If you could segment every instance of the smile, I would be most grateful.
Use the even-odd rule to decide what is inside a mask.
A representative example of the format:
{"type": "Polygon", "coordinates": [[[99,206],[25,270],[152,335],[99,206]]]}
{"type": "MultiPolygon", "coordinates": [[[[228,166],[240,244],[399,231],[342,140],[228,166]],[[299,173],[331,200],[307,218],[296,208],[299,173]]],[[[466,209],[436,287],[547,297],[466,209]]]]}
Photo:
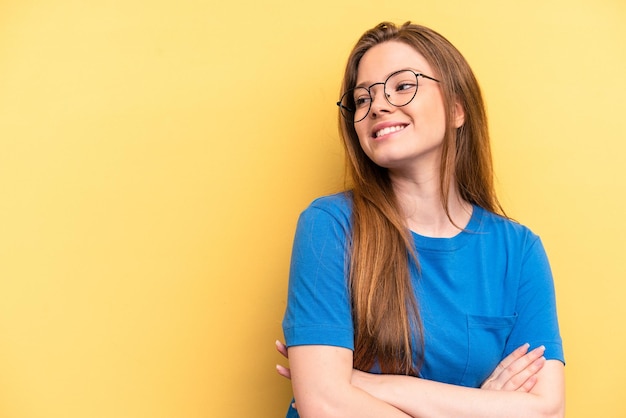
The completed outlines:
{"type": "Polygon", "coordinates": [[[380,130],[375,132],[374,135],[375,138],[378,138],[382,136],[387,135],[391,133],[397,132],[404,129],[407,125],[394,125],[396,126],[392,126],[386,127],[380,130]]]}

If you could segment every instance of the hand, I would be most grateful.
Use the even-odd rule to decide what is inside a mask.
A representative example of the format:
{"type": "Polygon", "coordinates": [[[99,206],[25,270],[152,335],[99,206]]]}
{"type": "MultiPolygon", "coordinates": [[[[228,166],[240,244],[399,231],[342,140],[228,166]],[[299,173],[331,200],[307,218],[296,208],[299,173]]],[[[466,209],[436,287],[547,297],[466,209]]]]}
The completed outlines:
{"type": "MultiPolygon", "coordinates": [[[[277,351],[287,359],[288,359],[288,352],[287,348],[285,344],[278,340],[277,339],[275,343],[277,351]]],[[[277,364],[276,367],[278,374],[290,380],[291,376],[290,369],[281,365],[277,364]]]]}
{"type": "Polygon", "coordinates": [[[525,344],[518,348],[505,358],[501,362],[481,386],[481,389],[528,392],[533,388],[537,381],[537,374],[542,368],[546,361],[543,355],[546,347],[542,346],[528,352],[529,344],[525,344]]]}
{"type": "MultiPolygon", "coordinates": [[[[279,375],[288,379],[291,380],[291,376],[290,369],[281,365],[277,364],[276,369],[279,375]]],[[[277,351],[287,359],[288,359],[288,351],[286,345],[277,339],[275,343],[277,351]]],[[[295,409],[297,409],[296,403],[294,402],[290,405],[295,409]]]]}

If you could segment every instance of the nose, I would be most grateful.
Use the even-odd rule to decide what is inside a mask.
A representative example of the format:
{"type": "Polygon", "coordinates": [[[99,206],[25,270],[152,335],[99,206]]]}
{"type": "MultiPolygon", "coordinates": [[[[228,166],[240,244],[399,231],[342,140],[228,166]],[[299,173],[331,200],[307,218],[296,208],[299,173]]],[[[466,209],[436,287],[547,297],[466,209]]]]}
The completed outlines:
{"type": "Polygon", "coordinates": [[[370,113],[373,118],[382,113],[389,112],[392,106],[390,104],[384,90],[384,86],[381,82],[381,85],[377,86],[372,86],[370,89],[370,94],[372,98],[370,113]],[[376,90],[373,89],[376,88],[376,90]]]}

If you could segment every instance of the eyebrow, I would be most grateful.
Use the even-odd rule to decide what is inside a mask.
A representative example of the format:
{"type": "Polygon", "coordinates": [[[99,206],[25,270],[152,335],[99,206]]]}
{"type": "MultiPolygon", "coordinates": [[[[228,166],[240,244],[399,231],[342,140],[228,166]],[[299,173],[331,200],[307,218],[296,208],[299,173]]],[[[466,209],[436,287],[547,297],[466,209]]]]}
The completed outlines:
{"type": "Polygon", "coordinates": [[[401,68],[397,70],[392,71],[389,73],[385,75],[384,80],[379,82],[373,83],[369,83],[369,81],[363,82],[360,83],[354,86],[354,88],[364,88],[374,85],[372,84],[384,83],[389,77],[391,75],[400,71],[410,70],[418,74],[422,74],[422,71],[418,70],[419,69],[408,67],[404,67],[406,68],[401,68]]]}

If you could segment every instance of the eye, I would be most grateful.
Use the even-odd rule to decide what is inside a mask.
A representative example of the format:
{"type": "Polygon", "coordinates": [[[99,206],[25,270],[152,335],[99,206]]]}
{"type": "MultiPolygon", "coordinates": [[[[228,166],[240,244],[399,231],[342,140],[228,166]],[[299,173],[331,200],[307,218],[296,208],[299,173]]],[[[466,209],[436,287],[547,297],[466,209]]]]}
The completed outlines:
{"type": "Polygon", "coordinates": [[[356,108],[360,108],[366,106],[368,106],[371,100],[370,96],[365,94],[357,95],[354,99],[354,101],[356,108]]]}
{"type": "Polygon", "coordinates": [[[405,81],[406,82],[401,82],[397,84],[394,90],[395,92],[402,93],[410,93],[414,91],[417,87],[417,83],[413,82],[405,81]]]}

